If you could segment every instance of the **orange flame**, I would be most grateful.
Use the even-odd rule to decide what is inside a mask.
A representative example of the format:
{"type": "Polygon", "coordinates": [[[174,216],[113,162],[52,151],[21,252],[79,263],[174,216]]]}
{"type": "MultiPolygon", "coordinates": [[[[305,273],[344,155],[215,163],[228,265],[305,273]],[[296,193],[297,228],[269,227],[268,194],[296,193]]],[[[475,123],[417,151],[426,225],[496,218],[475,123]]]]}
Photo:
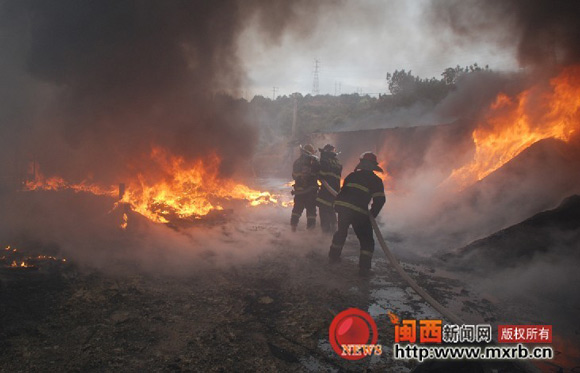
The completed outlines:
{"type": "Polygon", "coordinates": [[[98,195],[114,196],[118,193],[116,188],[112,187],[108,188],[103,188],[93,184],[85,180],[77,184],[68,182],[61,178],[62,177],[54,176],[47,179],[41,172],[37,172],[36,180],[32,181],[27,181],[25,184],[24,189],[29,191],[38,190],[60,191],[61,190],[71,190],[77,193],[80,192],[86,192],[98,195]]]}
{"type": "Polygon", "coordinates": [[[137,180],[129,183],[125,194],[121,202],[129,203],[133,210],[156,222],[167,222],[167,216],[174,215],[180,218],[205,216],[212,210],[223,210],[220,202],[234,199],[247,201],[251,207],[269,203],[277,203],[276,197],[268,192],[264,192],[252,189],[245,185],[237,183],[230,179],[221,178],[218,173],[221,162],[220,158],[215,154],[188,164],[184,158],[170,155],[162,149],[156,147],[151,154],[151,158],[154,163],[161,167],[166,176],[163,180],[150,180],[142,175],[138,175],[137,180]]]}
{"type": "Polygon", "coordinates": [[[128,215],[125,213],[123,213],[122,223],[120,224],[120,228],[124,230],[127,228],[128,224],[128,215]]]}
{"type": "Polygon", "coordinates": [[[10,267],[15,268],[21,267],[22,268],[27,268],[32,267],[34,266],[30,265],[24,261],[21,261],[19,265],[16,261],[13,261],[10,267]]]}
{"type": "Polygon", "coordinates": [[[387,171],[387,163],[386,161],[382,161],[380,162],[379,163],[379,167],[384,170],[381,174],[381,172],[376,172],[375,174],[380,177],[383,182],[385,189],[385,191],[392,191],[393,184],[392,183],[392,177],[387,171]]]}
{"type": "Polygon", "coordinates": [[[394,313],[389,310],[387,310],[387,314],[389,318],[391,323],[395,325],[398,325],[400,323],[400,319],[394,313]]]}
{"type": "Polygon", "coordinates": [[[484,122],[479,124],[472,135],[476,149],[473,162],[453,171],[449,179],[463,187],[475,181],[481,180],[499,168],[533,144],[543,139],[552,138],[568,141],[580,123],[579,113],[580,105],[580,65],[564,69],[558,77],[551,79],[549,88],[538,85],[523,92],[513,99],[502,93],[497,96],[496,100],[491,106],[484,122]]]}
{"type": "MultiPolygon", "coordinates": [[[[47,255],[39,255],[35,256],[31,256],[16,258],[17,259],[10,258],[8,261],[12,260],[11,264],[7,267],[12,268],[35,268],[37,263],[41,262],[52,261],[57,261],[66,262],[66,259],[59,259],[53,256],[47,255]]],[[[21,256],[18,254],[13,254],[18,252],[17,248],[13,248],[9,245],[4,248],[4,250],[13,253],[8,253],[9,256],[14,256],[16,255],[21,256]]],[[[6,254],[0,258],[3,261],[7,259],[6,254]]]]}
{"type": "MultiPolygon", "coordinates": [[[[169,217],[188,218],[198,218],[205,215],[214,210],[223,210],[223,202],[230,200],[244,200],[251,206],[256,206],[264,204],[278,204],[278,197],[268,192],[256,190],[227,178],[221,178],[218,171],[222,161],[216,154],[188,163],[184,158],[173,155],[161,148],[154,148],[147,161],[152,164],[151,168],[157,171],[155,177],[137,174],[135,178],[126,183],[127,188],[120,202],[130,205],[133,210],[153,221],[161,223],[167,223],[169,217]]],[[[103,187],[84,181],[79,184],[69,183],[59,177],[44,178],[41,174],[36,181],[26,183],[25,190],[52,190],[56,191],[68,189],[78,192],[87,192],[98,195],[115,196],[119,193],[116,186],[103,187]]],[[[124,214],[121,228],[126,229],[128,217],[124,214]]]]}

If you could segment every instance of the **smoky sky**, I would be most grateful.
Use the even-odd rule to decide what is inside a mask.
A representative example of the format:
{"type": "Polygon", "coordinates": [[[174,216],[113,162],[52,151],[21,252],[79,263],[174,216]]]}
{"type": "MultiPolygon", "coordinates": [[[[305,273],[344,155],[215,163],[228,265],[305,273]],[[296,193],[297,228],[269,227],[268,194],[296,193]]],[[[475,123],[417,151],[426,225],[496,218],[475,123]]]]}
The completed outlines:
{"type": "MultiPolygon", "coordinates": [[[[284,33],[276,45],[265,45],[259,42],[252,26],[241,35],[241,56],[251,78],[248,87],[249,97],[257,93],[271,98],[273,85],[278,87],[277,94],[286,95],[298,91],[304,94],[312,92],[315,59],[320,60],[319,85],[321,94],[351,94],[356,92],[371,93],[389,93],[385,79],[387,73],[399,69],[412,70],[413,74],[425,78],[440,77],[445,68],[470,65],[477,62],[481,67],[487,64],[495,70],[514,70],[517,66],[513,48],[492,40],[479,40],[475,43],[462,40],[448,26],[442,27],[432,19],[434,15],[433,4],[437,1],[423,0],[408,1],[402,0],[364,0],[339,3],[315,2],[334,6],[323,6],[323,11],[317,12],[315,26],[306,37],[295,38],[296,34],[284,33]]],[[[296,20],[303,20],[306,14],[297,11],[296,20]]]]}
{"type": "Polygon", "coordinates": [[[309,8],[314,15],[318,6],[299,1],[287,6],[285,2],[239,1],[164,1],[134,0],[112,1],[72,0],[44,1],[40,0],[16,1],[0,1],[0,24],[2,51],[2,96],[10,99],[10,103],[3,103],[1,118],[5,164],[13,164],[11,158],[37,159],[44,173],[81,178],[89,177],[102,181],[115,181],[148,168],[147,156],[156,145],[168,149],[174,154],[192,159],[216,153],[223,158],[221,173],[231,174],[240,161],[252,155],[257,130],[245,118],[246,105],[228,95],[238,92],[246,76],[237,55],[237,37],[248,22],[257,22],[266,40],[274,41],[285,31],[307,32],[303,22],[293,22],[294,8],[309,8]]]}
{"type": "Polygon", "coordinates": [[[433,24],[451,29],[455,35],[465,42],[475,43],[484,40],[507,46],[515,46],[520,66],[543,67],[554,65],[568,65],[580,62],[580,2],[572,0],[551,1],[543,0],[447,0],[432,2],[431,7],[426,10],[426,14],[433,24]]]}
{"type": "MultiPolygon", "coordinates": [[[[343,84],[341,94],[372,83],[361,76],[349,79],[349,71],[340,69],[339,60],[350,61],[352,68],[373,69],[374,82],[384,83],[385,73],[393,69],[435,65],[439,55],[453,61],[453,53],[472,45],[497,54],[500,49],[486,49],[489,45],[516,50],[521,66],[576,62],[579,56],[579,3],[574,1],[423,1],[416,5],[398,1],[352,3],[336,1],[182,1],[0,0],[0,110],[2,169],[13,172],[14,165],[32,157],[39,160],[43,172],[78,178],[90,177],[113,183],[150,167],[148,156],[153,146],[161,146],[190,160],[216,151],[224,160],[221,173],[229,174],[253,154],[258,131],[246,117],[247,104],[221,93],[241,96],[256,74],[265,76],[268,84],[276,86],[288,79],[311,81],[313,60],[323,54],[333,56],[334,61],[322,60],[321,92],[329,92],[343,84]],[[366,45],[368,53],[359,53],[358,45],[366,45]],[[326,80],[334,65],[334,82],[326,80]],[[295,74],[298,68],[305,71],[305,78],[295,74]],[[401,58],[410,62],[400,65],[401,58]]],[[[487,63],[474,55],[472,62],[487,63]]]]}
{"type": "MultiPolygon", "coordinates": [[[[294,38],[292,34],[283,34],[278,45],[264,47],[249,30],[243,34],[241,55],[252,80],[248,86],[249,93],[272,97],[272,86],[278,87],[278,94],[287,95],[293,92],[312,93],[314,60],[320,59],[320,92],[324,94],[376,93],[388,93],[385,77],[387,72],[404,69],[424,78],[441,78],[441,74],[446,68],[477,63],[481,66],[487,65],[495,71],[510,72],[524,67],[574,63],[578,56],[578,1],[521,0],[493,1],[417,0],[413,1],[395,0],[367,0],[341,3],[316,14],[316,25],[307,38],[294,38]]],[[[295,18],[299,20],[305,16],[298,11],[295,18]]]]}

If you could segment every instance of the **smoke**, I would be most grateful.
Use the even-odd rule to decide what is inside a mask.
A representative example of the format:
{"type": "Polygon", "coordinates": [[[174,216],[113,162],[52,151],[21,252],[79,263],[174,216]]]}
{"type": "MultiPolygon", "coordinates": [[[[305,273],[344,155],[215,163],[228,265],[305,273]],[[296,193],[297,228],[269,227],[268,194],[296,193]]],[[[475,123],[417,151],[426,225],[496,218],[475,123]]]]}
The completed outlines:
{"type": "MultiPolygon", "coordinates": [[[[579,146],[577,135],[566,142],[554,139],[546,139],[532,145],[502,167],[478,183],[474,178],[472,184],[462,189],[449,178],[453,171],[473,162],[475,147],[472,133],[477,128],[493,128],[486,120],[489,108],[500,91],[513,97],[528,88],[530,103],[551,96],[551,87],[544,82],[539,83],[528,74],[482,71],[467,74],[458,81],[456,88],[433,109],[430,117],[453,122],[443,125],[421,126],[319,134],[312,135],[310,139],[317,147],[329,143],[336,145],[341,152],[339,158],[343,162],[345,175],[353,169],[359,155],[366,150],[375,151],[390,177],[386,178],[387,202],[382,217],[387,237],[399,255],[419,254],[427,257],[438,251],[457,248],[521,221],[536,213],[554,207],[564,198],[580,192],[580,182],[578,178],[579,146]]],[[[525,109],[533,126],[544,126],[546,106],[530,104],[525,109]]],[[[421,118],[421,113],[410,113],[411,117],[421,118]]],[[[570,125],[578,125],[571,116],[570,125]]]]}
{"type": "MultiPolygon", "coordinates": [[[[472,43],[487,41],[509,48],[516,48],[518,59],[523,67],[544,68],[556,65],[568,65],[580,62],[580,26],[577,21],[580,14],[580,5],[577,1],[513,0],[471,0],[467,1],[447,0],[433,2],[425,13],[437,30],[452,31],[452,42],[465,43],[472,43]]],[[[447,37],[449,33],[442,33],[447,37]]]]}
{"type": "MultiPolygon", "coordinates": [[[[483,293],[493,294],[497,297],[510,303],[517,303],[519,309],[511,311],[515,314],[525,308],[528,319],[542,320],[544,323],[554,325],[559,332],[561,338],[574,338],[576,344],[578,340],[576,325],[578,308],[580,308],[580,297],[574,295],[573,284],[580,284],[580,276],[577,270],[580,260],[572,250],[561,251],[556,248],[549,248],[555,251],[548,254],[538,255],[530,262],[526,262],[516,266],[508,268],[487,267],[481,266],[477,271],[486,270],[486,275],[480,277],[469,276],[470,282],[483,293]]],[[[513,320],[520,315],[510,314],[508,310],[503,312],[506,319],[511,316],[513,320]]]]}
{"type": "MultiPolygon", "coordinates": [[[[577,310],[580,305],[580,298],[570,293],[570,285],[578,283],[580,279],[576,269],[580,261],[578,246],[580,230],[578,229],[579,217],[578,212],[579,195],[565,200],[555,209],[538,214],[522,222],[469,245],[453,253],[441,256],[447,266],[461,273],[466,280],[479,290],[518,305],[516,312],[531,307],[525,314],[532,318],[567,329],[577,318],[577,310]]],[[[522,315],[509,315],[515,318],[522,315]]]]}
{"type": "Polygon", "coordinates": [[[549,117],[544,101],[552,91],[548,83],[550,77],[563,71],[561,66],[578,63],[580,25],[577,21],[580,11],[578,2],[564,1],[555,3],[547,1],[451,1],[433,2],[423,11],[433,30],[435,44],[445,50],[445,46],[468,44],[501,45],[506,54],[515,49],[521,66],[527,68],[519,72],[483,71],[462,75],[453,90],[438,104],[427,108],[420,105],[395,112],[396,116],[375,121],[376,128],[395,119],[401,125],[413,124],[417,125],[455,122],[455,136],[443,135],[447,131],[443,128],[431,131],[422,130],[422,136],[406,137],[402,130],[394,131],[383,140],[383,144],[375,147],[381,159],[386,161],[388,171],[392,172],[393,194],[388,198],[385,225],[395,238],[405,237],[408,242],[396,242],[395,247],[427,254],[437,250],[448,250],[517,223],[533,214],[556,205],[562,199],[578,191],[578,181],[575,175],[578,163],[577,146],[572,140],[569,144],[548,141],[536,145],[514,160],[511,165],[460,193],[445,183],[451,172],[473,160],[474,146],[471,134],[475,128],[495,129],[486,120],[489,108],[500,92],[514,98],[525,90],[529,90],[526,112],[532,119],[529,124],[540,129],[549,117]],[[404,150],[411,147],[413,151],[411,156],[404,150]]]}
{"type": "Polygon", "coordinates": [[[252,250],[237,254],[227,249],[234,246],[266,248],[267,244],[247,241],[239,231],[240,244],[223,244],[221,235],[209,229],[199,228],[196,237],[174,232],[165,227],[143,223],[130,239],[118,229],[119,220],[110,211],[114,201],[104,198],[56,197],[42,192],[36,197],[10,194],[26,176],[28,165],[35,159],[46,176],[58,175],[72,182],[87,180],[104,186],[135,179],[138,174],[151,179],[166,177],[151,160],[151,152],[159,147],[187,162],[216,154],[222,159],[219,174],[225,177],[233,176],[253,154],[259,131],[249,120],[247,101],[234,99],[246,81],[246,71],[239,58],[238,37],[250,24],[259,30],[259,41],[274,46],[286,32],[304,38],[316,23],[316,15],[322,5],[304,1],[177,1],[129,0],[123,1],[61,0],[54,2],[1,0],[0,5],[0,163],[2,240],[53,242],[61,247],[64,254],[104,268],[118,257],[143,261],[143,266],[156,267],[153,252],[167,247],[166,260],[177,250],[186,257],[190,246],[195,258],[204,246],[216,250],[221,248],[232,257],[250,257],[252,250]]]}
{"type": "Polygon", "coordinates": [[[299,35],[308,32],[307,23],[313,22],[318,6],[299,2],[245,2],[230,0],[216,2],[196,1],[83,1],[63,0],[55,2],[6,0],[0,3],[2,30],[3,63],[10,66],[1,73],[8,83],[3,85],[1,94],[9,97],[10,113],[1,118],[4,137],[11,146],[4,151],[5,158],[27,159],[33,157],[40,160],[43,172],[78,179],[86,178],[111,183],[147,170],[148,164],[139,158],[149,154],[153,146],[163,147],[188,160],[201,158],[215,152],[223,159],[221,173],[230,176],[242,161],[252,155],[258,131],[246,118],[246,104],[227,95],[238,93],[246,77],[238,55],[237,38],[249,22],[257,21],[261,28],[263,38],[274,44],[282,32],[295,30],[299,35]],[[45,91],[42,100],[32,99],[41,85],[45,91]],[[310,14],[308,18],[295,22],[298,11],[310,14]]]}
{"type": "MultiPolygon", "coordinates": [[[[541,130],[543,126],[553,125],[550,115],[555,111],[545,103],[550,97],[556,101],[558,88],[550,87],[549,78],[558,74],[573,87],[577,86],[576,67],[561,68],[579,63],[578,47],[580,28],[576,20],[580,14],[580,7],[577,2],[565,1],[555,3],[546,1],[474,1],[462,2],[449,1],[433,3],[428,16],[439,30],[452,31],[456,42],[468,42],[493,41],[506,47],[515,47],[521,66],[528,68],[520,73],[503,74],[503,83],[483,80],[473,80],[474,85],[458,85],[458,90],[445,99],[452,103],[449,108],[471,107],[473,115],[465,110],[459,110],[474,119],[473,125],[485,131],[495,132],[499,130],[492,120],[487,121],[489,103],[500,92],[514,99],[526,89],[525,115],[531,127],[541,130]],[[473,100],[473,94],[482,97],[487,96],[486,100],[473,100]],[[481,95],[481,91],[487,91],[487,95],[481,95]]],[[[579,191],[579,185],[576,175],[578,166],[577,139],[571,139],[567,144],[547,140],[532,146],[505,167],[462,193],[448,198],[440,209],[434,231],[446,226],[452,228],[443,229],[456,244],[482,237],[520,221],[538,212],[555,206],[562,199],[579,191]],[[469,232],[467,238],[463,232],[469,232]]],[[[578,126],[577,114],[572,113],[575,107],[571,101],[565,105],[571,108],[571,114],[560,121],[573,128],[578,126]]],[[[498,116],[507,114],[499,109],[494,115],[498,116]]],[[[505,118],[504,125],[509,124],[509,118],[505,118]]],[[[447,249],[452,247],[450,242],[447,249]]]]}
{"type": "MultiPolygon", "coordinates": [[[[11,175],[33,156],[47,175],[60,175],[70,180],[90,179],[105,184],[123,182],[139,173],[158,173],[149,156],[153,147],[160,146],[188,160],[198,159],[215,152],[222,158],[221,174],[227,176],[239,169],[243,161],[253,155],[258,135],[245,101],[233,99],[226,94],[238,94],[248,77],[240,58],[238,39],[249,27],[254,32],[252,41],[268,47],[277,45],[289,34],[300,40],[314,33],[319,13],[329,20],[333,2],[239,1],[81,1],[63,0],[56,2],[3,0],[0,4],[0,58],[2,82],[0,109],[2,174],[11,175]]],[[[479,209],[484,205],[499,206],[502,200],[494,193],[479,190],[479,202],[457,206],[442,212],[455,196],[436,188],[453,169],[467,162],[473,150],[469,135],[482,114],[500,90],[514,96],[529,83],[523,75],[483,71],[464,75],[450,94],[436,106],[411,107],[398,112],[395,118],[375,117],[367,121],[386,123],[390,126],[457,122],[457,126],[429,133],[411,128],[400,140],[383,137],[320,141],[317,147],[331,141],[341,149],[346,172],[352,168],[359,154],[374,149],[386,163],[397,193],[389,200],[387,225],[392,232],[415,226],[424,233],[446,235],[444,228],[458,225],[476,236],[488,232],[497,225],[474,231],[482,216],[506,215],[504,210],[479,209]]],[[[516,45],[522,65],[543,66],[549,62],[570,63],[577,59],[577,5],[569,1],[547,6],[546,2],[498,1],[470,1],[433,2],[425,14],[446,39],[439,44],[492,41],[505,46],[516,45]]],[[[468,194],[464,201],[478,199],[468,194]]],[[[407,230],[412,237],[417,231],[407,230]]],[[[501,223],[514,222],[515,217],[501,223]]]]}
{"type": "Polygon", "coordinates": [[[329,238],[318,232],[306,235],[305,232],[291,233],[288,224],[288,210],[279,206],[266,206],[259,208],[236,209],[235,213],[224,219],[216,216],[193,222],[188,225],[183,223],[177,228],[155,223],[134,212],[128,212],[127,229],[121,229],[123,207],[112,209],[113,200],[105,197],[67,191],[57,193],[40,191],[32,193],[20,193],[1,200],[3,208],[7,211],[18,211],[12,214],[0,214],[0,235],[2,242],[32,256],[47,254],[57,256],[86,269],[96,269],[110,273],[138,272],[180,276],[197,274],[210,270],[253,263],[266,254],[291,253],[297,257],[311,255],[313,251],[325,256],[329,238]]]}

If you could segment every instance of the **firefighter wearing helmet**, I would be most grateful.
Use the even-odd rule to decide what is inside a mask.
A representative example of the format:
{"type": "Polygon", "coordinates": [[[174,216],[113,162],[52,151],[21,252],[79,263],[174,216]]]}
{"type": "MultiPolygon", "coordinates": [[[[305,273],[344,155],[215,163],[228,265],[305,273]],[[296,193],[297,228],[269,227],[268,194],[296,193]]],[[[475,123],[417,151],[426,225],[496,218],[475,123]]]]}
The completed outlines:
{"type": "Polygon", "coordinates": [[[327,189],[330,187],[336,192],[340,190],[340,186],[342,167],[337,158],[338,153],[333,145],[327,143],[323,148],[319,149],[320,153],[320,165],[319,178],[322,183],[316,201],[319,207],[320,221],[322,232],[331,234],[336,231],[337,218],[334,209],[334,202],[335,198],[331,190],[327,189]]]}
{"type": "Polygon", "coordinates": [[[306,209],[307,229],[313,229],[316,224],[316,200],[318,188],[318,174],[320,165],[318,159],[315,155],[316,151],[313,145],[308,144],[300,147],[301,153],[300,157],[294,162],[292,176],[295,182],[293,191],[294,197],[294,204],[291,217],[291,226],[293,231],[296,231],[299,220],[305,208],[306,209]]]}
{"type": "Polygon", "coordinates": [[[342,189],[337,196],[334,204],[338,217],[338,223],[337,230],[333,237],[329,255],[329,259],[331,263],[339,262],[342,250],[348,234],[348,229],[351,225],[360,243],[359,275],[366,276],[370,274],[372,256],[374,251],[373,229],[369,217],[369,213],[376,217],[386,201],[383,182],[373,171],[384,172],[379,166],[376,155],[371,152],[366,152],[361,155],[360,160],[354,171],[345,178],[342,189]],[[371,200],[372,204],[369,212],[368,206],[371,200]]]}

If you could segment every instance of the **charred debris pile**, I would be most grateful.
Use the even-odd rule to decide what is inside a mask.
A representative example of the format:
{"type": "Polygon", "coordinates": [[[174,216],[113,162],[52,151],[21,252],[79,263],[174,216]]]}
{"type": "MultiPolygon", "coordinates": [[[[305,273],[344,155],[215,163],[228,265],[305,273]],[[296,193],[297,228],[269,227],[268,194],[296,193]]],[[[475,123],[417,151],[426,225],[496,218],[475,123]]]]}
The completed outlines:
{"type": "Polygon", "coordinates": [[[472,243],[453,252],[440,255],[441,259],[451,266],[459,270],[470,271],[477,271],[491,266],[502,269],[518,266],[530,261],[539,255],[568,255],[571,261],[580,261],[580,195],[574,195],[567,198],[556,208],[539,213],[519,223],[499,231],[487,237],[477,240],[472,243]]]}

